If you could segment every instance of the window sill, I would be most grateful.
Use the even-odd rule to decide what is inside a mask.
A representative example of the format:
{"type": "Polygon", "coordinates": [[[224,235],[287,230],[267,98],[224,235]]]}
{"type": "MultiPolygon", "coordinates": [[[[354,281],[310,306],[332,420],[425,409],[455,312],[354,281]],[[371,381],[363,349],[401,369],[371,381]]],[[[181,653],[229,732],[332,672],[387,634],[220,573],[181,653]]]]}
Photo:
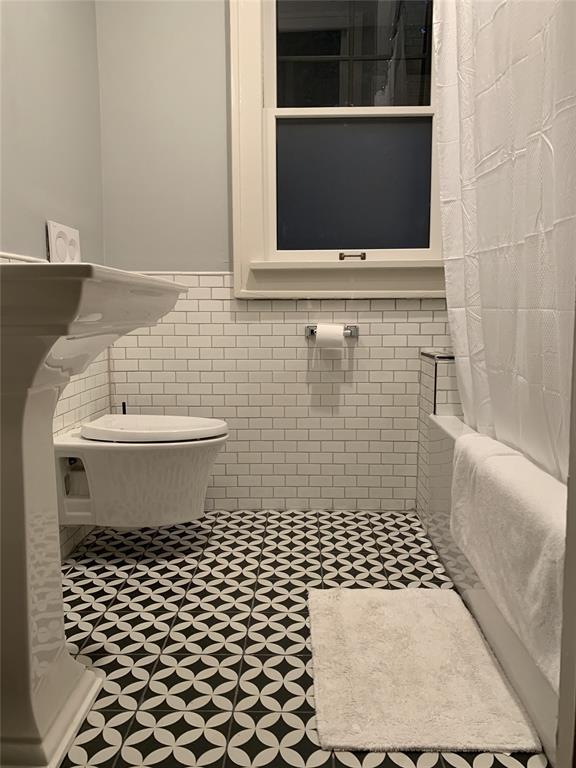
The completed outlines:
{"type": "Polygon", "coordinates": [[[442,259],[412,260],[398,260],[329,262],[325,261],[275,261],[257,260],[245,265],[241,275],[236,273],[235,295],[240,298],[438,298],[445,297],[444,273],[442,259]]]}
{"type": "Polygon", "coordinates": [[[318,269],[329,270],[358,269],[387,269],[442,268],[443,264],[442,259],[406,259],[384,260],[368,260],[362,261],[350,258],[349,260],[339,261],[315,260],[290,261],[271,260],[251,261],[249,266],[251,270],[261,271],[280,270],[314,270],[318,269]]]}

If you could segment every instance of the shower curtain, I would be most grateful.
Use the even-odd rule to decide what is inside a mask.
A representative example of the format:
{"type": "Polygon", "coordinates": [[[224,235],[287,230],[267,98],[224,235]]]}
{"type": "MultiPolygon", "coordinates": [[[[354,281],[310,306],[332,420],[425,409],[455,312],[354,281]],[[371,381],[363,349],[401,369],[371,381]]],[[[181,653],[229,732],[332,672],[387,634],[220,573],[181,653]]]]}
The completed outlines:
{"type": "Polygon", "coordinates": [[[570,422],[570,385],[576,287],[576,3],[571,0],[435,0],[435,30],[437,130],[442,235],[449,319],[465,421],[472,427],[518,449],[551,474],[566,481],[570,422]]]}

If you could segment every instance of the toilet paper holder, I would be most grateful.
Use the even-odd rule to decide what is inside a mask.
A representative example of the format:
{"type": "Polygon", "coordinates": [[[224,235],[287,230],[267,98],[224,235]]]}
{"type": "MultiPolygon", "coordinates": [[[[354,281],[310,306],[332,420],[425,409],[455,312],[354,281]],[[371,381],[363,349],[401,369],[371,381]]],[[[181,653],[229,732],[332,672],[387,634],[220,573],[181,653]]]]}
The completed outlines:
{"type": "MultiPolygon", "coordinates": [[[[344,325],[343,336],[347,338],[359,338],[359,325],[344,325]]],[[[306,338],[310,338],[315,337],[316,333],[317,325],[306,325],[305,330],[305,334],[306,338]]]]}

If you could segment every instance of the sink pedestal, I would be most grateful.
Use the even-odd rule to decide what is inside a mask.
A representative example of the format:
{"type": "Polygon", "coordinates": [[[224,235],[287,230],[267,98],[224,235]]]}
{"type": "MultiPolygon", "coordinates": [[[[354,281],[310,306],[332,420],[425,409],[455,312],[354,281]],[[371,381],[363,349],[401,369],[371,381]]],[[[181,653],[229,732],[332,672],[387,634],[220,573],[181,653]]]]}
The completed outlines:
{"type": "Polygon", "coordinates": [[[3,767],[57,768],[100,689],[101,679],[70,656],[65,645],[56,485],[53,440],[53,415],[59,394],[73,373],[81,372],[107,345],[124,333],[142,325],[151,325],[174,305],[181,287],[167,282],[86,264],[58,270],[59,265],[0,265],[0,281],[2,305],[1,430],[1,677],[2,681],[0,763],[3,767]]]}
{"type": "MultiPolygon", "coordinates": [[[[65,646],[59,536],[52,426],[54,412],[59,393],[59,387],[36,385],[33,367],[20,367],[15,377],[3,364],[0,403],[2,418],[2,528],[1,534],[2,678],[2,753],[0,762],[4,766],[58,766],[101,686],[101,680],[70,656],[65,646]],[[20,379],[23,375],[30,380],[27,388],[20,379]]],[[[46,347],[48,351],[57,338],[44,337],[39,345],[37,339],[19,336],[3,339],[2,361],[15,357],[32,359],[46,347]]]]}

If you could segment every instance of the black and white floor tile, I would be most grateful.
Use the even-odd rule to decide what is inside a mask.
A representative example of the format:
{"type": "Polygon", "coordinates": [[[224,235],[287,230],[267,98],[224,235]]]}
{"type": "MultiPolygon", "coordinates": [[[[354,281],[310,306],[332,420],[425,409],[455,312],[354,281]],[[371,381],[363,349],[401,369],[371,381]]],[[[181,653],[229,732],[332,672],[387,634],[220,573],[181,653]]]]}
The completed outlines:
{"type": "Polygon", "coordinates": [[[451,582],[414,512],[333,511],[265,512],[241,511],[211,512],[194,523],[134,531],[95,530],[63,565],[63,587],[67,640],[70,651],[103,678],[103,686],[63,764],[67,768],[205,767],[224,768],[342,768],[547,768],[543,755],[470,753],[393,753],[327,752],[320,747],[316,730],[307,594],[310,587],[452,588],[451,582]]]}

